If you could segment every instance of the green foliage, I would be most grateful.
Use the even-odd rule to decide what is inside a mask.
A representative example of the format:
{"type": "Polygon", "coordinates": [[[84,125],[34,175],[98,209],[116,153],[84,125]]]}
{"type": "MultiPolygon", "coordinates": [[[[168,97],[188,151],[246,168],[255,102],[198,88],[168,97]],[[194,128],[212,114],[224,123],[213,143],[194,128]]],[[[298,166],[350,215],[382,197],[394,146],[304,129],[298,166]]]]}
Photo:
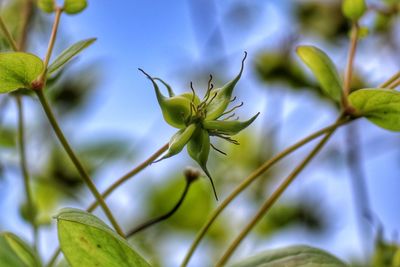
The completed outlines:
{"type": "Polygon", "coordinates": [[[352,106],[356,109],[358,114],[365,117],[373,123],[385,129],[393,131],[400,131],[400,92],[393,90],[387,89],[371,88],[354,91],[349,97],[349,100],[352,106]]]}
{"type": "Polygon", "coordinates": [[[39,8],[43,11],[47,13],[53,13],[55,10],[56,5],[54,0],[38,0],[38,2],[37,3],[39,8]]]}
{"type": "Polygon", "coordinates": [[[98,39],[94,38],[89,38],[91,39],[86,39],[78,42],[74,44],[66,49],[49,65],[48,70],[48,74],[52,74],[53,73],[62,67],[76,56],[86,48],[96,41],[98,39]]]}
{"type": "Polygon", "coordinates": [[[36,56],[28,53],[16,52],[10,52],[8,53],[0,53],[0,93],[6,93],[17,90],[23,88],[31,88],[32,84],[38,77],[42,72],[44,68],[42,60],[36,56]]]}
{"type": "Polygon", "coordinates": [[[342,7],[343,14],[349,19],[355,21],[359,20],[362,16],[363,16],[367,9],[366,5],[365,0],[343,0],[342,7]]]}
{"type": "Polygon", "coordinates": [[[65,13],[70,14],[76,14],[82,12],[87,6],[87,1],[85,0],[65,0],[63,9],[65,13]]]}
{"type": "Polygon", "coordinates": [[[6,232],[2,232],[0,235],[0,266],[9,267],[38,267],[42,266],[38,257],[34,251],[22,240],[17,236],[11,233],[6,232]]]}
{"type": "Polygon", "coordinates": [[[62,252],[72,267],[89,267],[93,266],[104,267],[112,267],[135,266],[139,267],[150,266],[140,255],[136,253],[126,240],[120,237],[103,222],[95,216],[83,211],[75,209],[64,209],[56,216],[58,227],[58,231],[62,252]]]}
{"type": "Polygon", "coordinates": [[[293,246],[284,248],[267,251],[255,256],[251,257],[240,262],[235,264],[231,265],[231,267],[346,267],[347,265],[340,260],[325,251],[307,246],[293,246]]]}
{"type": "Polygon", "coordinates": [[[313,46],[299,46],[297,49],[297,53],[303,62],[310,68],[320,84],[325,93],[333,99],[338,102],[341,100],[342,90],[341,80],[333,63],[327,55],[321,50],[313,46]]]}

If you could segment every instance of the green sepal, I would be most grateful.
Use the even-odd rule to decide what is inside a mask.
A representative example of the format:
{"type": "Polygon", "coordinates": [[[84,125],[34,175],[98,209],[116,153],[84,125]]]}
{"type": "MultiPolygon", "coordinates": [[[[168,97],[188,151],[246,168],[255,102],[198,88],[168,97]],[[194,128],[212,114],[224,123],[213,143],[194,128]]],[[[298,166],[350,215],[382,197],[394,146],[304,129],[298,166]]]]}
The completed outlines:
{"type": "Polygon", "coordinates": [[[234,135],[238,133],[247,127],[257,118],[260,113],[257,113],[257,114],[248,120],[244,121],[229,121],[217,120],[207,121],[207,120],[203,122],[203,127],[208,130],[212,133],[214,132],[217,133],[229,135],[234,135]]]}
{"type": "Polygon", "coordinates": [[[214,185],[213,180],[207,168],[207,162],[210,150],[210,139],[207,129],[199,128],[194,132],[192,137],[188,143],[187,148],[188,153],[192,159],[196,161],[205,173],[209,179],[211,183],[215,197],[218,201],[216,190],[214,185]]]}
{"type": "Polygon", "coordinates": [[[174,94],[172,87],[167,83],[160,78],[156,77],[155,79],[154,77],[154,80],[158,80],[159,81],[167,88],[169,97],[171,97],[175,96],[175,92],[174,94]]]}
{"type": "Polygon", "coordinates": [[[169,142],[169,147],[167,152],[163,157],[156,161],[154,162],[157,162],[175,155],[182,151],[184,147],[189,141],[196,129],[196,124],[192,124],[187,127],[183,129],[181,129],[176,133],[173,135],[169,142]]]}
{"type": "Polygon", "coordinates": [[[216,119],[222,115],[231,101],[232,95],[234,88],[241,77],[244,67],[244,63],[247,56],[246,52],[244,58],[242,59],[241,68],[238,75],[234,79],[227,83],[221,88],[214,90],[213,89],[210,93],[212,101],[208,105],[206,111],[206,120],[212,120],[216,119]]]}
{"type": "Polygon", "coordinates": [[[70,14],[76,14],[82,12],[87,6],[87,1],[85,0],[65,0],[63,9],[65,13],[70,14]]]}
{"type": "Polygon", "coordinates": [[[359,20],[364,14],[365,13],[367,9],[366,4],[364,0],[343,0],[342,7],[342,11],[345,16],[349,19],[355,21],[359,20]]]}
{"type": "Polygon", "coordinates": [[[7,232],[0,232],[0,266],[15,267],[38,267],[42,266],[42,265],[38,256],[28,244],[17,236],[11,233],[7,232]]]}
{"type": "Polygon", "coordinates": [[[341,80],[335,66],[327,54],[318,48],[313,46],[299,46],[296,51],[301,60],[309,67],[320,84],[322,89],[323,89],[324,93],[339,103],[341,101],[342,93],[342,87],[341,80]]]}
{"type": "Polygon", "coordinates": [[[163,114],[164,119],[167,123],[176,128],[182,129],[182,128],[186,127],[186,123],[188,119],[191,114],[191,101],[188,97],[181,95],[170,97],[168,98],[163,95],[154,79],[148,74],[141,69],[138,70],[142,71],[146,75],[148,79],[150,79],[153,85],[156,94],[157,100],[159,104],[163,114]]]}
{"type": "Polygon", "coordinates": [[[355,91],[349,95],[349,101],[352,106],[356,109],[356,114],[363,116],[369,120],[373,123],[385,129],[393,131],[400,131],[400,92],[394,90],[377,88],[368,88],[355,91]]]}
{"type": "Polygon", "coordinates": [[[54,0],[38,0],[37,4],[38,6],[43,12],[48,13],[53,13],[55,10],[56,5],[54,0]]]}

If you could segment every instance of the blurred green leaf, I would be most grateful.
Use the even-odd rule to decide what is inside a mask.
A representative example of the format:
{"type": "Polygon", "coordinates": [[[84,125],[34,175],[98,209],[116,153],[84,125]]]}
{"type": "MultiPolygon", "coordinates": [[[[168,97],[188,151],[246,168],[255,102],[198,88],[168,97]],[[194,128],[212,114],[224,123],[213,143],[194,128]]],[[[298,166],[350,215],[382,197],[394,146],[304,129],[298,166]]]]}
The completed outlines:
{"type": "Polygon", "coordinates": [[[71,46],[65,50],[52,62],[48,68],[48,73],[51,74],[58,70],[60,68],[71,60],[86,48],[96,41],[98,39],[94,38],[90,38],[90,39],[83,40],[76,43],[71,46]]]}
{"type": "Polygon", "coordinates": [[[117,234],[98,218],[87,212],[75,209],[64,209],[56,216],[58,227],[58,235],[62,251],[67,260],[72,267],[90,267],[94,266],[101,267],[125,267],[135,266],[139,267],[146,266],[150,266],[140,255],[135,252],[128,242],[117,234]]]}
{"type": "Polygon", "coordinates": [[[367,8],[364,0],[343,0],[342,5],[342,10],[345,16],[349,19],[355,21],[359,20],[364,14],[366,12],[367,8]]]}
{"type": "Polygon", "coordinates": [[[32,249],[22,240],[17,236],[11,233],[6,232],[2,232],[0,235],[0,266],[9,267],[40,267],[42,266],[38,257],[32,249]]]}
{"type": "Polygon", "coordinates": [[[10,128],[6,127],[2,127],[1,129],[0,127],[0,147],[5,148],[15,148],[16,144],[17,133],[16,133],[15,129],[10,128]]]}
{"type": "Polygon", "coordinates": [[[324,251],[319,249],[306,246],[292,246],[289,247],[267,251],[257,255],[244,260],[235,264],[231,265],[231,267],[346,267],[347,265],[332,255],[324,251]]]}
{"type": "Polygon", "coordinates": [[[85,0],[64,0],[64,12],[68,14],[76,14],[82,12],[87,6],[87,1],[85,0]]]}
{"type": "Polygon", "coordinates": [[[319,82],[322,88],[326,94],[336,101],[340,103],[342,92],[342,87],[340,79],[335,66],[328,56],[321,50],[313,46],[299,46],[297,49],[297,53],[301,59],[312,71],[319,82]]]}
{"type": "Polygon", "coordinates": [[[38,3],[38,6],[43,12],[50,13],[54,12],[55,10],[56,5],[54,0],[38,0],[37,5],[38,3]]]}
{"type": "Polygon", "coordinates": [[[400,131],[400,92],[393,90],[388,89],[372,88],[368,88],[355,91],[349,95],[349,101],[351,104],[357,111],[360,115],[364,116],[373,123],[385,129],[393,131],[400,131]]]}
{"type": "Polygon", "coordinates": [[[9,52],[7,53],[0,53],[0,93],[6,93],[22,88],[30,88],[33,81],[43,72],[44,66],[42,60],[36,56],[32,54],[19,52],[9,52]]]}

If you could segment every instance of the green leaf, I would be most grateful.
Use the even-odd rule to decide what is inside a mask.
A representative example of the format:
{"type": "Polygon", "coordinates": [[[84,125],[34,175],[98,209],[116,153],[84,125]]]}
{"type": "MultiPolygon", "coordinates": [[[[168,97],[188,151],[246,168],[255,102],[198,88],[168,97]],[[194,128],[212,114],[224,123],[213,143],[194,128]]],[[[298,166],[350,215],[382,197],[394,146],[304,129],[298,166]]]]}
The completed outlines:
{"type": "Polygon", "coordinates": [[[226,121],[220,120],[204,121],[203,123],[203,127],[208,130],[217,132],[218,133],[229,135],[234,135],[238,133],[247,127],[258,117],[259,113],[257,113],[257,114],[248,120],[244,121],[226,121]]]}
{"type": "Polygon", "coordinates": [[[58,224],[58,235],[62,251],[67,260],[72,267],[90,267],[94,266],[101,267],[126,267],[135,266],[140,267],[144,266],[146,267],[151,266],[136,252],[135,252],[128,242],[113,231],[103,222],[92,214],[76,209],[67,208],[62,210],[56,217],[58,224]]]}
{"type": "Polygon", "coordinates": [[[355,21],[359,20],[364,14],[366,12],[367,8],[364,0],[343,0],[342,7],[343,14],[349,19],[355,21]]]}
{"type": "Polygon", "coordinates": [[[65,13],[70,14],[76,14],[82,12],[87,6],[87,1],[85,0],[65,0],[63,9],[65,13]]]}
{"type": "Polygon", "coordinates": [[[301,59],[311,70],[320,84],[325,94],[326,94],[333,99],[338,102],[341,100],[342,90],[342,85],[339,76],[335,67],[333,63],[329,57],[321,50],[313,46],[299,46],[297,49],[297,54],[301,59]]]}
{"type": "Polygon", "coordinates": [[[62,52],[53,62],[48,68],[48,73],[50,74],[56,71],[60,68],[67,63],[82,51],[93,43],[98,39],[94,38],[89,38],[91,39],[82,40],[74,44],[62,52]]]}
{"type": "Polygon", "coordinates": [[[17,236],[11,233],[6,232],[2,232],[0,235],[0,266],[15,267],[40,267],[41,265],[40,260],[32,249],[22,240],[17,236]]]}
{"type": "Polygon", "coordinates": [[[18,89],[25,88],[31,88],[31,83],[43,72],[44,66],[42,60],[36,56],[28,53],[16,52],[9,52],[5,53],[0,53],[0,93],[7,93],[18,89]]]}
{"type": "Polygon", "coordinates": [[[353,106],[360,115],[364,116],[373,123],[385,129],[393,131],[400,131],[400,92],[394,90],[374,88],[368,88],[364,89],[358,90],[350,94],[349,99],[350,104],[353,106]]]}
{"type": "Polygon", "coordinates": [[[235,264],[231,265],[231,267],[347,267],[347,265],[332,255],[324,251],[319,249],[306,246],[292,246],[289,247],[267,251],[257,255],[244,260],[235,264]]]}
{"type": "Polygon", "coordinates": [[[38,0],[37,5],[38,3],[38,6],[42,11],[47,13],[51,13],[55,11],[55,6],[56,8],[55,1],[53,0],[38,0]]]}

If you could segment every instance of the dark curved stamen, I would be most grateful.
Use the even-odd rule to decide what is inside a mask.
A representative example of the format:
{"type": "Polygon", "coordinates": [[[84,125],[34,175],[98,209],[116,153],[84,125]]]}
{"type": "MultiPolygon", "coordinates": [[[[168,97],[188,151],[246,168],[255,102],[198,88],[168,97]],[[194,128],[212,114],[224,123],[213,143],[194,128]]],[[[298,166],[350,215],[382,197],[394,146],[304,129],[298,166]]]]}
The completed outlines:
{"type": "Polygon", "coordinates": [[[219,149],[212,144],[210,142],[211,147],[216,151],[226,156],[228,156],[226,155],[228,154],[223,151],[219,149]]]}
{"type": "Polygon", "coordinates": [[[222,119],[224,121],[225,121],[235,116],[237,114],[233,113],[227,117],[222,119]]]}
{"type": "Polygon", "coordinates": [[[235,101],[237,97],[235,96],[234,98],[230,100],[231,103],[235,101]]]}
{"type": "Polygon", "coordinates": [[[221,114],[220,117],[224,115],[226,115],[232,112],[238,108],[243,106],[244,103],[242,101],[240,104],[235,106],[229,110],[221,114]]]}
{"type": "Polygon", "coordinates": [[[240,145],[240,143],[236,140],[231,138],[231,137],[218,133],[216,133],[215,136],[219,137],[231,143],[236,145],[240,145]]]}

